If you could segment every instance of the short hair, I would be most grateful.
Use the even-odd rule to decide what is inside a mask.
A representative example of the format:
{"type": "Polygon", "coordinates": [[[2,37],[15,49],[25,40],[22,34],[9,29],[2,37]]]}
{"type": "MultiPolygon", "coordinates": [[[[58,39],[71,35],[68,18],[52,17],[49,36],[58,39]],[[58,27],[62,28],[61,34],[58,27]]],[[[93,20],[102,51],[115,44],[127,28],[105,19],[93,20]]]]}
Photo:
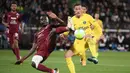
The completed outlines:
{"type": "Polygon", "coordinates": [[[88,6],[86,4],[82,4],[82,7],[86,7],[84,8],[88,9],[88,6]]]}
{"type": "Polygon", "coordinates": [[[94,13],[99,15],[101,14],[98,13],[94,13]]]}
{"type": "Polygon", "coordinates": [[[16,4],[17,6],[17,2],[16,1],[12,1],[11,4],[12,6],[12,4],[16,4]]]}
{"type": "Polygon", "coordinates": [[[76,6],[82,5],[81,6],[83,5],[80,3],[75,3],[73,7],[74,8],[76,6]]]}

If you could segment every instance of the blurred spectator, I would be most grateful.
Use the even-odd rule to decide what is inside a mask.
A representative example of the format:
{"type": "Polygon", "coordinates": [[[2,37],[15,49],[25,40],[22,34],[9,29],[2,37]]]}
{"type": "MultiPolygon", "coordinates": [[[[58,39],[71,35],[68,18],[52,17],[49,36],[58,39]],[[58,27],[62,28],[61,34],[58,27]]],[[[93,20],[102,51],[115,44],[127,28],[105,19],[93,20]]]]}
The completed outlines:
{"type": "Polygon", "coordinates": [[[119,33],[118,37],[117,35],[117,43],[118,41],[117,49],[119,50],[123,50],[121,51],[125,50],[123,42],[124,42],[125,36],[124,38],[123,34],[119,33]]]}
{"type": "Polygon", "coordinates": [[[123,43],[126,50],[130,51],[130,33],[126,34],[126,35],[123,43]]]}
{"type": "Polygon", "coordinates": [[[117,50],[117,41],[116,34],[114,33],[110,33],[110,35],[106,44],[107,44],[107,47],[111,50],[117,50]]]}

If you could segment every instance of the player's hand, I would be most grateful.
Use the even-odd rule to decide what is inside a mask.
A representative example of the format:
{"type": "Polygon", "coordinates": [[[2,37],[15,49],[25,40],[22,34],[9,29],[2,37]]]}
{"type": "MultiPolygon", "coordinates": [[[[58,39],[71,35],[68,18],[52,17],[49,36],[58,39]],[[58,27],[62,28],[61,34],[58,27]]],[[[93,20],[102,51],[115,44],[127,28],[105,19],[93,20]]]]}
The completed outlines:
{"type": "Polygon", "coordinates": [[[15,65],[19,65],[23,62],[20,60],[19,60],[15,63],[15,65]]]}
{"type": "Polygon", "coordinates": [[[50,18],[54,18],[54,19],[58,18],[56,14],[52,12],[47,12],[47,14],[50,18]]]}
{"type": "Polygon", "coordinates": [[[90,27],[93,31],[94,28],[94,25],[90,25],[90,27]]]}
{"type": "Polygon", "coordinates": [[[9,27],[8,23],[5,23],[5,26],[8,27],[9,27]]]}
{"type": "Polygon", "coordinates": [[[24,31],[25,30],[21,29],[21,33],[24,33],[24,31]]]}
{"type": "Polygon", "coordinates": [[[17,65],[21,65],[19,64],[23,63],[23,61],[24,61],[26,57],[25,56],[23,57],[14,64],[17,65]]]}
{"type": "Polygon", "coordinates": [[[64,34],[60,34],[59,36],[64,39],[65,39],[65,35],[64,34]]]}

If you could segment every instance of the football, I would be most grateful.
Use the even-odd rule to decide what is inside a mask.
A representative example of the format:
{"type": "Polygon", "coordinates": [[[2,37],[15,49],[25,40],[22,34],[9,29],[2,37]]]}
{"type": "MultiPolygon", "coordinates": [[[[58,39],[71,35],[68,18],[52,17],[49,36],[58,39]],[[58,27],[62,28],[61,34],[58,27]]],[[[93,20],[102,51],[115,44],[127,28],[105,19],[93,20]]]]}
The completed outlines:
{"type": "Polygon", "coordinates": [[[75,29],[74,36],[77,37],[75,38],[80,40],[83,39],[85,35],[85,31],[82,29],[77,29],[76,31],[75,29]]]}

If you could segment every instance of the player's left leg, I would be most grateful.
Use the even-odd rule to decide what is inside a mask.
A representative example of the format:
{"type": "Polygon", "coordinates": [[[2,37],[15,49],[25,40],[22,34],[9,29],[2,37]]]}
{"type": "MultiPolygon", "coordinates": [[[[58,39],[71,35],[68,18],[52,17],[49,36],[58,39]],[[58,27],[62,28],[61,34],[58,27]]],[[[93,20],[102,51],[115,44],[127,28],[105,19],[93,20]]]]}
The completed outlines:
{"type": "MultiPolygon", "coordinates": [[[[59,70],[57,69],[52,69],[47,67],[40,62],[45,61],[44,58],[45,57],[43,57],[39,55],[34,55],[32,59],[32,67],[37,68],[35,69],[39,70],[43,72],[54,73],[59,73],[59,70]]],[[[47,58],[45,58],[45,59],[46,59],[47,58]]]]}
{"type": "MultiPolygon", "coordinates": [[[[82,52],[82,54],[80,56],[80,62],[82,66],[86,66],[86,51],[88,48],[88,44],[86,42],[84,46],[86,46],[84,48],[84,52],[82,52]]],[[[78,47],[81,48],[81,46],[78,47]]],[[[83,40],[82,42],[84,42],[83,40]]]]}
{"type": "Polygon", "coordinates": [[[86,51],[81,54],[83,55],[80,55],[80,62],[82,66],[86,66],[86,51]]]}
{"type": "Polygon", "coordinates": [[[12,50],[15,55],[18,61],[20,58],[19,50],[18,41],[18,33],[13,33],[15,34],[9,34],[9,39],[12,50]]]}
{"type": "Polygon", "coordinates": [[[75,71],[75,67],[71,57],[74,55],[73,51],[72,50],[68,50],[65,54],[65,59],[70,72],[71,73],[77,73],[75,71]]]}
{"type": "Polygon", "coordinates": [[[91,38],[88,42],[89,48],[91,52],[92,56],[91,58],[88,58],[88,60],[93,62],[95,64],[99,63],[98,62],[98,58],[97,60],[98,54],[98,53],[96,49],[96,39],[95,38],[91,38]]]}

